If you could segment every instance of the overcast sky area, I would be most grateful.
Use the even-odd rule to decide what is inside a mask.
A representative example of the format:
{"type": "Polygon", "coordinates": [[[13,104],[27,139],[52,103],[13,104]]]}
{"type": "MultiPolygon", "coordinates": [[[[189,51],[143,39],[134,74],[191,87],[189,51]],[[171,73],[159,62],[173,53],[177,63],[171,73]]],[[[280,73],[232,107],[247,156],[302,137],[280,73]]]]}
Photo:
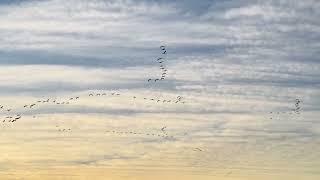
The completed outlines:
{"type": "Polygon", "coordinates": [[[320,1],[314,0],[200,0],[0,0],[0,143],[0,179],[112,179],[116,180],[133,179],[179,179],[281,180],[285,179],[300,180],[315,180],[320,178],[320,11],[320,1]],[[165,77],[161,80],[162,70],[166,68],[165,77]],[[165,55],[159,46],[165,46],[165,55]]]}

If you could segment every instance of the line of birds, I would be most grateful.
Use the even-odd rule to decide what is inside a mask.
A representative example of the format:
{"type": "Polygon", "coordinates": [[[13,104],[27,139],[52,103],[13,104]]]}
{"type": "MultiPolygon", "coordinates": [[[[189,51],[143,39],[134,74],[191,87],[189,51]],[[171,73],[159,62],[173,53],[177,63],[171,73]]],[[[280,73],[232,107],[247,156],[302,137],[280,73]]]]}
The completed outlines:
{"type": "MultiPolygon", "coordinates": [[[[289,111],[277,111],[279,112],[270,111],[269,114],[276,114],[274,115],[287,114],[291,115],[294,114],[300,114],[301,107],[300,104],[302,102],[301,100],[297,98],[296,100],[295,98],[295,108],[294,108],[289,111]]],[[[270,117],[270,119],[274,119],[274,117],[270,117]]]]}
{"type": "MultiPolygon", "coordinates": [[[[139,99],[147,100],[155,102],[170,103],[180,103],[185,104],[186,102],[181,100],[184,98],[181,96],[177,96],[176,99],[167,99],[151,98],[143,97],[139,99]]],[[[87,96],[91,97],[100,96],[106,96],[109,94],[105,93],[91,93],[87,96]]],[[[122,94],[118,93],[113,92],[113,93],[110,94],[113,96],[119,96],[122,94]]],[[[138,99],[140,98],[136,96],[132,96],[133,99],[138,99]]]]}
{"type": "MultiPolygon", "coordinates": [[[[161,71],[161,77],[156,78],[154,79],[150,78],[146,81],[151,82],[155,82],[165,80],[167,73],[168,70],[167,69],[165,65],[165,58],[163,57],[159,57],[158,59],[157,57],[157,62],[159,65],[159,67],[161,71]]],[[[162,45],[163,46],[160,46],[161,53],[162,55],[166,55],[166,47],[162,45]]]]}
{"type": "Polygon", "coordinates": [[[296,114],[300,114],[301,107],[300,104],[302,101],[301,100],[297,98],[296,100],[295,98],[295,109],[293,110],[296,114]]]}
{"type": "Polygon", "coordinates": [[[163,134],[155,133],[144,133],[133,131],[121,131],[111,130],[107,130],[106,133],[108,133],[120,135],[139,135],[150,136],[162,138],[168,139],[166,138],[174,138],[174,136],[169,136],[168,134],[162,133],[163,134]]]}
{"type": "Polygon", "coordinates": [[[14,117],[15,116],[6,116],[2,121],[3,123],[7,122],[11,122],[11,123],[15,122],[20,119],[21,119],[22,116],[19,114],[14,117]]]}
{"type": "MultiPolygon", "coordinates": [[[[58,104],[56,105],[62,104],[60,105],[66,104],[70,104],[70,101],[80,99],[79,98],[79,96],[75,97],[72,97],[68,98],[69,101],[62,101],[58,102],[56,99],[52,100],[50,98],[43,100],[39,100],[33,103],[27,104],[26,104],[22,107],[25,108],[32,109],[38,105],[47,103],[58,104]]],[[[19,114],[18,114],[14,116],[6,116],[2,121],[3,123],[8,122],[15,122],[22,118],[23,117],[19,114]]],[[[7,112],[9,112],[13,109],[8,109],[7,112]]],[[[2,109],[5,106],[1,105],[2,109]]],[[[34,118],[36,117],[34,116],[33,116],[34,118]]]]}
{"type": "Polygon", "coordinates": [[[76,97],[71,97],[64,101],[58,101],[55,99],[51,99],[49,98],[45,100],[39,100],[36,102],[30,104],[26,104],[22,107],[27,108],[32,108],[41,103],[41,104],[50,103],[60,105],[66,104],[70,104],[71,101],[77,100],[81,97],[78,96],[76,97]]]}
{"type": "MultiPolygon", "coordinates": [[[[25,104],[23,107],[23,108],[28,109],[33,109],[38,106],[46,104],[63,105],[67,105],[80,99],[80,96],[76,96],[74,97],[69,97],[64,100],[60,100],[59,102],[56,98],[45,98],[29,104],[25,104]]],[[[150,101],[160,103],[176,103],[174,104],[180,103],[185,104],[186,102],[181,100],[184,98],[181,96],[177,96],[176,99],[166,99],[152,98],[142,97],[132,96],[133,99],[137,99],[150,101]]],[[[17,114],[15,115],[8,116],[1,122],[15,122],[23,117],[19,114],[17,114]],[[12,117],[15,116],[17,117],[12,117]]],[[[91,93],[88,95],[89,97],[98,96],[105,96],[109,95],[109,93],[104,92],[102,93],[91,93]]],[[[10,108],[7,109],[6,110],[3,105],[0,105],[0,109],[5,109],[5,113],[6,112],[11,112],[14,110],[10,108]]],[[[114,92],[110,93],[111,96],[118,96],[122,95],[119,93],[114,92]]]]}

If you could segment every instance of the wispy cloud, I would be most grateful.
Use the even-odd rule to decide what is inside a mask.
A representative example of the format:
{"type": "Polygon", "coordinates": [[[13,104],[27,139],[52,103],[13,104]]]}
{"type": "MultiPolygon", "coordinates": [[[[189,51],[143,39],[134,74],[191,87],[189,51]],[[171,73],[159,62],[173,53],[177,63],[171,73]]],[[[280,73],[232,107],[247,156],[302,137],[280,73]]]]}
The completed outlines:
{"type": "MultiPolygon", "coordinates": [[[[309,170],[313,172],[319,161],[319,118],[320,55],[320,12],[320,2],[315,0],[297,1],[293,0],[275,1],[270,0],[264,1],[230,0],[226,1],[208,0],[197,2],[189,0],[176,1],[116,0],[107,1],[99,0],[88,1],[82,0],[56,0],[34,1],[16,0],[0,2],[0,102],[13,108],[41,98],[65,98],[76,95],[82,97],[77,103],[66,106],[44,105],[31,110],[14,109],[13,113],[24,113],[27,117],[17,127],[3,126],[3,132],[9,133],[13,139],[7,139],[3,133],[0,137],[10,145],[4,151],[13,157],[12,161],[40,164],[55,164],[51,159],[59,158],[59,164],[98,166],[110,166],[110,160],[120,167],[128,161],[130,165],[145,168],[149,166],[180,168],[200,167],[205,170],[226,167],[248,171],[248,167],[255,167],[262,172],[262,167],[274,167],[273,172],[281,171],[281,164],[289,164],[285,169],[292,172],[299,170],[304,173],[309,170]],[[106,135],[103,128],[155,132],[159,133],[164,125],[175,138],[167,141],[146,137],[106,135]],[[158,77],[160,70],[156,60],[159,56],[166,58],[167,78],[159,83],[148,83],[146,79],[158,77]],[[63,147],[69,138],[75,147],[65,147],[65,151],[52,147],[57,154],[45,158],[48,149],[43,146],[51,142],[63,147]],[[186,104],[169,104],[152,102],[143,98],[173,99],[182,95],[186,104]],[[52,122],[73,128],[74,132],[63,137],[51,128],[52,122]],[[87,93],[113,91],[121,93],[120,97],[89,98],[87,93]],[[302,99],[302,114],[289,114],[296,98],[302,99]],[[15,140],[29,151],[25,154],[16,150],[15,140]],[[163,55],[159,50],[160,45],[166,45],[167,54],[163,55]],[[194,147],[202,147],[203,152],[194,151],[194,147]],[[87,144],[82,141],[84,137],[91,138],[87,144]],[[31,134],[20,134],[21,128],[31,134]],[[23,160],[28,153],[34,155],[23,160]],[[27,128],[40,126],[38,130],[27,128]],[[29,145],[24,138],[32,140],[29,145]],[[66,160],[66,153],[71,155],[66,160]],[[30,147],[32,143],[39,145],[30,147]]],[[[9,112],[2,112],[1,116],[7,116],[9,112]]]]}

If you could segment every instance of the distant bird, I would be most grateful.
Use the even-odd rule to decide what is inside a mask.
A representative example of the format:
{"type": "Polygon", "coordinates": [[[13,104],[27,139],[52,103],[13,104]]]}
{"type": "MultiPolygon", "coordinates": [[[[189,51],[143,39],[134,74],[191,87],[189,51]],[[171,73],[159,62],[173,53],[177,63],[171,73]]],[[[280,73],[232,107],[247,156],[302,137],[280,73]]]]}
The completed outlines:
{"type": "Polygon", "coordinates": [[[204,151],[199,148],[195,148],[195,150],[202,151],[204,151]]]}
{"type": "Polygon", "coordinates": [[[162,58],[158,58],[157,61],[164,59],[162,58]]]}
{"type": "Polygon", "coordinates": [[[119,96],[121,94],[117,93],[116,95],[119,96]]]}
{"type": "Polygon", "coordinates": [[[8,112],[12,110],[11,109],[7,109],[8,112]]]}
{"type": "Polygon", "coordinates": [[[153,79],[148,79],[148,83],[149,82],[153,79]]]}
{"type": "Polygon", "coordinates": [[[79,99],[79,97],[76,97],[76,99],[79,99]]]}
{"type": "Polygon", "coordinates": [[[25,105],[23,106],[24,108],[28,106],[29,105],[25,105]]]}
{"type": "Polygon", "coordinates": [[[165,49],[162,53],[162,54],[166,54],[166,50],[165,49]]]}
{"type": "Polygon", "coordinates": [[[93,96],[93,94],[89,94],[89,96],[93,96]]]}
{"type": "Polygon", "coordinates": [[[165,46],[161,45],[163,46],[160,46],[161,51],[162,50],[165,50],[165,46]]]}
{"type": "Polygon", "coordinates": [[[230,176],[228,175],[232,174],[232,171],[228,172],[225,176],[230,176]]]}
{"type": "Polygon", "coordinates": [[[157,100],[157,102],[160,102],[160,100],[157,100]]]}
{"type": "Polygon", "coordinates": [[[96,96],[100,96],[100,93],[97,93],[96,96]]]}
{"type": "Polygon", "coordinates": [[[161,128],[161,131],[166,131],[164,130],[168,127],[165,126],[161,128]]]}
{"type": "Polygon", "coordinates": [[[73,98],[69,98],[69,100],[73,100],[73,98]]]}
{"type": "Polygon", "coordinates": [[[160,79],[155,79],[155,82],[159,80],[160,79]]]}
{"type": "Polygon", "coordinates": [[[107,93],[103,93],[102,96],[105,96],[106,94],[107,93]]]}
{"type": "Polygon", "coordinates": [[[136,97],[137,96],[133,96],[134,100],[136,97]]]}

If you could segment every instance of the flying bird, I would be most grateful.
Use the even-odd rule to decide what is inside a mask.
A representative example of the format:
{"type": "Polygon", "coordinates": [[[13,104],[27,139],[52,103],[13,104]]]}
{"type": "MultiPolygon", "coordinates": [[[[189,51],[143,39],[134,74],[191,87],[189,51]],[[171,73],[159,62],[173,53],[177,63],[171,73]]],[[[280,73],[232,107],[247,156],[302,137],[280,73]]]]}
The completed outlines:
{"type": "Polygon", "coordinates": [[[203,150],[199,148],[195,148],[195,150],[202,151],[203,151],[203,150]]]}

